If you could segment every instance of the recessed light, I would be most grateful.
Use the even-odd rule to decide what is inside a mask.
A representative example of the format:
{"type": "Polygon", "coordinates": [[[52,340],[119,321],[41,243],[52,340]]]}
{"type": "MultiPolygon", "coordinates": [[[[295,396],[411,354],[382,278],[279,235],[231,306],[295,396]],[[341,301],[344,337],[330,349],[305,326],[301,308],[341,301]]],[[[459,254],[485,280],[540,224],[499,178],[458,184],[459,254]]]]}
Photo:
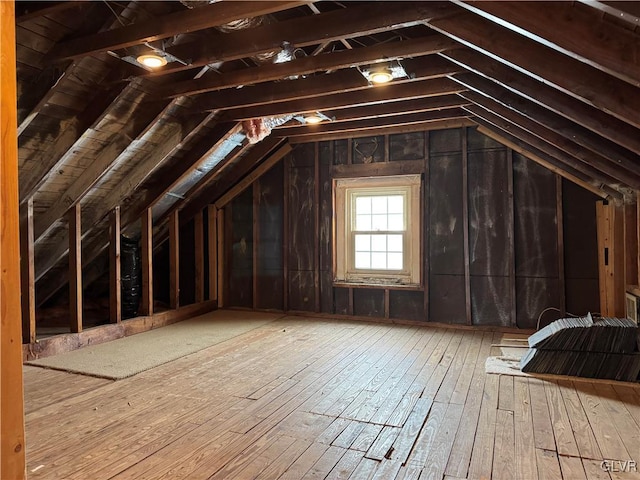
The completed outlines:
{"type": "Polygon", "coordinates": [[[137,57],[137,61],[141,64],[150,68],[157,68],[163,66],[167,64],[166,58],[156,54],[146,54],[137,57]]]}
{"type": "Polygon", "coordinates": [[[321,115],[315,114],[310,114],[304,117],[305,123],[310,124],[317,124],[323,121],[325,119],[320,116],[321,115]]]}
{"type": "Polygon", "coordinates": [[[370,77],[370,81],[377,84],[381,84],[390,82],[393,78],[392,72],[387,68],[381,68],[371,72],[370,77]]]}

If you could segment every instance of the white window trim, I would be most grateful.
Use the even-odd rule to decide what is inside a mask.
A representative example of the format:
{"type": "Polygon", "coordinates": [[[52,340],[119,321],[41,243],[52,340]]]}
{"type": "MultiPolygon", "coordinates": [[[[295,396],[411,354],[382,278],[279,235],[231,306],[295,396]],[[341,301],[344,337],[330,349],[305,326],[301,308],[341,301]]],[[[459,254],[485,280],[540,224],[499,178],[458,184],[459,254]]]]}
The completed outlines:
{"type": "Polygon", "coordinates": [[[334,281],[340,283],[419,286],[421,282],[421,266],[420,255],[421,235],[421,208],[421,174],[401,175],[380,177],[344,178],[334,179],[334,281]],[[407,195],[405,218],[407,225],[403,255],[407,256],[404,261],[405,269],[397,273],[386,270],[357,270],[353,267],[354,261],[353,234],[351,228],[352,222],[352,198],[359,194],[377,193],[382,190],[389,190],[389,195],[400,192],[407,195]]]}

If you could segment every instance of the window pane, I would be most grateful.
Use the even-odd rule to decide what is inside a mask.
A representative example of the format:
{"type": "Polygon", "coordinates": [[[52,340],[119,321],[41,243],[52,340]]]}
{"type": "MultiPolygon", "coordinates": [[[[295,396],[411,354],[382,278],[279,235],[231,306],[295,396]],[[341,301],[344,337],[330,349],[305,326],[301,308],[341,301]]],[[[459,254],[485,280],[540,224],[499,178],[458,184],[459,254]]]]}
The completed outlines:
{"type": "Polygon", "coordinates": [[[370,257],[370,253],[366,252],[356,252],[355,257],[355,268],[358,269],[369,269],[371,268],[370,257]]]}
{"type": "Polygon", "coordinates": [[[375,214],[371,216],[371,230],[376,231],[382,231],[387,230],[387,214],[375,214]]]}
{"type": "Polygon", "coordinates": [[[386,261],[387,254],[385,253],[377,252],[373,252],[371,255],[371,268],[374,269],[385,269],[387,268],[386,261]]]}
{"type": "Polygon", "coordinates": [[[389,252],[403,252],[403,235],[387,235],[387,248],[389,252]]]}
{"type": "Polygon", "coordinates": [[[355,250],[361,252],[369,252],[371,249],[371,236],[369,235],[357,234],[359,235],[355,235],[355,250]]]}
{"type": "Polygon", "coordinates": [[[356,197],[356,213],[359,214],[366,214],[371,213],[371,197],[365,197],[360,196],[356,197]]]}
{"type": "Polygon", "coordinates": [[[404,197],[400,195],[388,196],[388,213],[403,214],[404,210],[404,197]]]}
{"type": "Polygon", "coordinates": [[[401,270],[403,267],[403,258],[402,253],[389,253],[388,256],[388,263],[387,268],[391,270],[401,270]]]}
{"type": "Polygon", "coordinates": [[[377,252],[387,252],[387,242],[386,235],[371,235],[371,250],[377,252]]]}
{"type": "Polygon", "coordinates": [[[388,217],[388,231],[404,231],[404,220],[403,215],[399,214],[389,214],[388,217]]]}
{"type": "Polygon", "coordinates": [[[365,215],[356,215],[356,226],[355,230],[358,231],[370,231],[372,230],[371,219],[371,215],[367,214],[363,214],[365,215]]]}
{"type": "Polygon", "coordinates": [[[372,213],[377,214],[387,214],[387,196],[374,196],[376,197],[371,197],[372,201],[372,213]]]}

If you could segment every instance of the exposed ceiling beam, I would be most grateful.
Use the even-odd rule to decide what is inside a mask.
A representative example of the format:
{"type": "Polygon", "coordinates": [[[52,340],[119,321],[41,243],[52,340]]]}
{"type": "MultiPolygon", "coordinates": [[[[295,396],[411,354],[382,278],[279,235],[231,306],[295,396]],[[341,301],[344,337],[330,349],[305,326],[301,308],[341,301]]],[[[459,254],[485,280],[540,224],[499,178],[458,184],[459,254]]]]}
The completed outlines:
{"type": "Polygon", "coordinates": [[[608,1],[586,0],[578,0],[591,7],[599,10],[627,23],[629,25],[636,27],[640,26],[640,4],[636,1],[630,1],[626,0],[620,1],[608,1]]]}
{"type": "Polygon", "coordinates": [[[617,190],[621,187],[618,181],[600,171],[592,166],[581,161],[557,147],[529,132],[514,123],[495,114],[483,107],[476,105],[462,107],[475,115],[479,123],[481,119],[495,126],[563,163],[574,172],[578,171],[586,178],[590,178],[601,184],[603,184],[617,190]]]}
{"type": "MultiPolygon", "coordinates": [[[[396,115],[402,113],[412,113],[452,108],[461,106],[471,102],[453,94],[436,97],[431,97],[421,98],[354,107],[334,110],[326,110],[322,113],[336,122],[369,118],[375,118],[396,115]]],[[[277,127],[273,130],[276,134],[280,128],[290,127],[306,128],[308,125],[302,123],[298,125],[293,124],[277,127]]]]}
{"type": "Polygon", "coordinates": [[[221,25],[235,20],[267,14],[295,7],[310,2],[290,0],[283,1],[267,1],[219,2],[210,4],[196,9],[181,11],[107,31],[62,42],[57,45],[47,54],[46,59],[51,62],[56,62],[110,50],[115,50],[143,43],[170,37],[181,33],[197,31],[221,25]]]}
{"type": "Polygon", "coordinates": [[[640,155],[640,130],[601,111],[515,70],[503,64],[474,51],[465,49],[445,52],[440,54],[459,65],[497,83],[503,87],[540,105],[640,155]]]}
{"type": "Polygon", "coordinates": [[[16,24],[20,24],[43,16],[57,14],[71,9],[75,10],[74,14],[80,14],[94,2],[89,1],[78,0],[74,1],[36,1],[20,2],[16,4],[16,24]]]}
{"type": "Polygon", "coordinates": [[[361,119],[339,122],[331,122],[315,125],[308,125],[304,128],[296,127],[288,127],[275,130],[272,134],[284,137],[294,137],[300,135],[307,137],[320,134],[339,132],[358,131],[362,131],[371,128],[377,128],[385,126],[406,125],[431,121],[458,118],[469,117],[468,113],[459,108],[450,108],[441,110],[402,114],[376,118],[361,119]]]}
{"type": "Polygon", "coordinates": [[[437,96],[457,93],[466,89],[459,84],[449,79],[443,78],[431,79],[401,83],[379,87],[367,88],[361,91],[342,93],[291,101],[281,102],[253,107],[235,108],[224,111],[221,117],[231,119],[247,119],[325,110],[345,108],[355,105],[367,105],[404,100],[437,96]]]}
{"type": "Polygon", "coordinates": [[[303,47],[340,39],[364,36],[388,30],[418,25],[427,20],[448,14],[456,7],[450,4],[439,2],[377,2],[366,5],[355,5],[348,8],[306,17],[293,19],[253,28],[249,31],[236,31],[216,36],[215,41],[204,42],[199,40],[172,47],[166,51],[188,62],[187,66],[170,65],[151,75],[160,75],[217,62],[249,57],[253,55],[281,49],[284,40],[297,47],[303,47]]]}
{"type": "Polygon", "coordinates": [[[194,98],[194,102],[199,111],[216,110],[244,107],[273,103],[280,101],[288,101],[336,93],[347,92],[360,89],[369,88],[369,83],[360,72],[355,69],[345,69],[330,74],[313,76],[306,78],[250,86],[239,89],[228,89],[199,95],[194,98]]]}
{"type": "Polygon", "coordinates": [[[553,1],[523,2],[488,1],[476,2],[456,2],[457,4],[485,18],[571,57],[638,87],[640,83],[640,36],[635,33],[602,18],[601,13],[583,4],[553,1]]]}
{"type": "Polygon", "coordinates": [[[551,157],[520,140],[501,130],[495,126],[481,119],[476,120],[481,124],[477,127],[479,132],[493,139],[509,148],[568,180],[584,188],[602,198],[608,198],[611,194],[616,198],[622,199],[622,195],[616,191],[609,193],[595,185],[588,183],[592,180],[580,172],[576,171],[571,173],[569,167],[563,164],[556,159],[551,157]]]}
{"type": "Polygon", "coordinates": [[[463,11],[463,13],[429,22],[431,27],[480,52],[519,71],[550,85],[569,95],[612,115],[636,127],[640,127],[640,96],[636,87],[581,62],[526,38],[470,12],[463,11]]]}
{"type": "MultiPolygon", "coordinates": [[[[489,80],[472,73],[455,75],[454,79],[474,92],[488,98],[502,107],[510,109],[550,130],[555,135],[561,135],[566,139],[588,149],[617,167],[623,168],[636,176],[640,176],[640,157],[629,151],[543,107],[513,93],[489,80]]],[[[466,93],[462,93],[465,97],[471,99],[466,93]]]]}
{"type": "Polygon", "coordinates": [[[640,175],[626,169],[615,162],[597,153],[584,148],[553,130],[524,116],[519,113],[504,106],[493,100],[475,92],[463,92],[463,96],[477,105],[510,122],[520,128],[568,154],[628,187],[640,190],[640,175]]]}
{"type": "Polygon", "coordinates": [[[242,85],[250,85],[328,70],[334,70],[380,62],[382,58],[386,61],[397,59],[435,54],[445,50],[458,47],[458,43],[440,34],[410,40],[390,42],[372,46],[334,52],[294,59],[288,62],[269,64],[213,75],[206,76],[199,79],[174,83],[163,88],[158,94],[173,97],[181,95],[190,95],[242,85]]]}
{"type": "Polygon", "coordinates": [[[467,127],[473,127],[477,125],[474,120],[467,118],[461,118],[457,119],[452,119],[438,120],[402,125],[397,125],[393,126],[385,125],[375,128],[368,128],[361,130],[352,130],[345,132],[341,131],[337,132],[331,132],[315,135],[302,135],[293,137],[289,137],[289,143],[293,144],[334,140],[353,138],[361,136],[369,136],[399,134],[407,133],[467,127]]]}

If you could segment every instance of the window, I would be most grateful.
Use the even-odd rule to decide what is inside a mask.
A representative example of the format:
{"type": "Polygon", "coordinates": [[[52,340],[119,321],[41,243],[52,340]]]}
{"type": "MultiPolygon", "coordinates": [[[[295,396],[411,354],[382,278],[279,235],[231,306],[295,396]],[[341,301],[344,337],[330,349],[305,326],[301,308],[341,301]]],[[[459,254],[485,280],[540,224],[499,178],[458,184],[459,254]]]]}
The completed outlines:
{"type": "Polygon", "coordinates": [[[420,175],[399,175],[397,176],[345,179],[336,179],[334,188],[336,208],[335,277],[336,282],[345,282],[371,284],[397,284],[416,285],[420,283],[420,175]]]}

